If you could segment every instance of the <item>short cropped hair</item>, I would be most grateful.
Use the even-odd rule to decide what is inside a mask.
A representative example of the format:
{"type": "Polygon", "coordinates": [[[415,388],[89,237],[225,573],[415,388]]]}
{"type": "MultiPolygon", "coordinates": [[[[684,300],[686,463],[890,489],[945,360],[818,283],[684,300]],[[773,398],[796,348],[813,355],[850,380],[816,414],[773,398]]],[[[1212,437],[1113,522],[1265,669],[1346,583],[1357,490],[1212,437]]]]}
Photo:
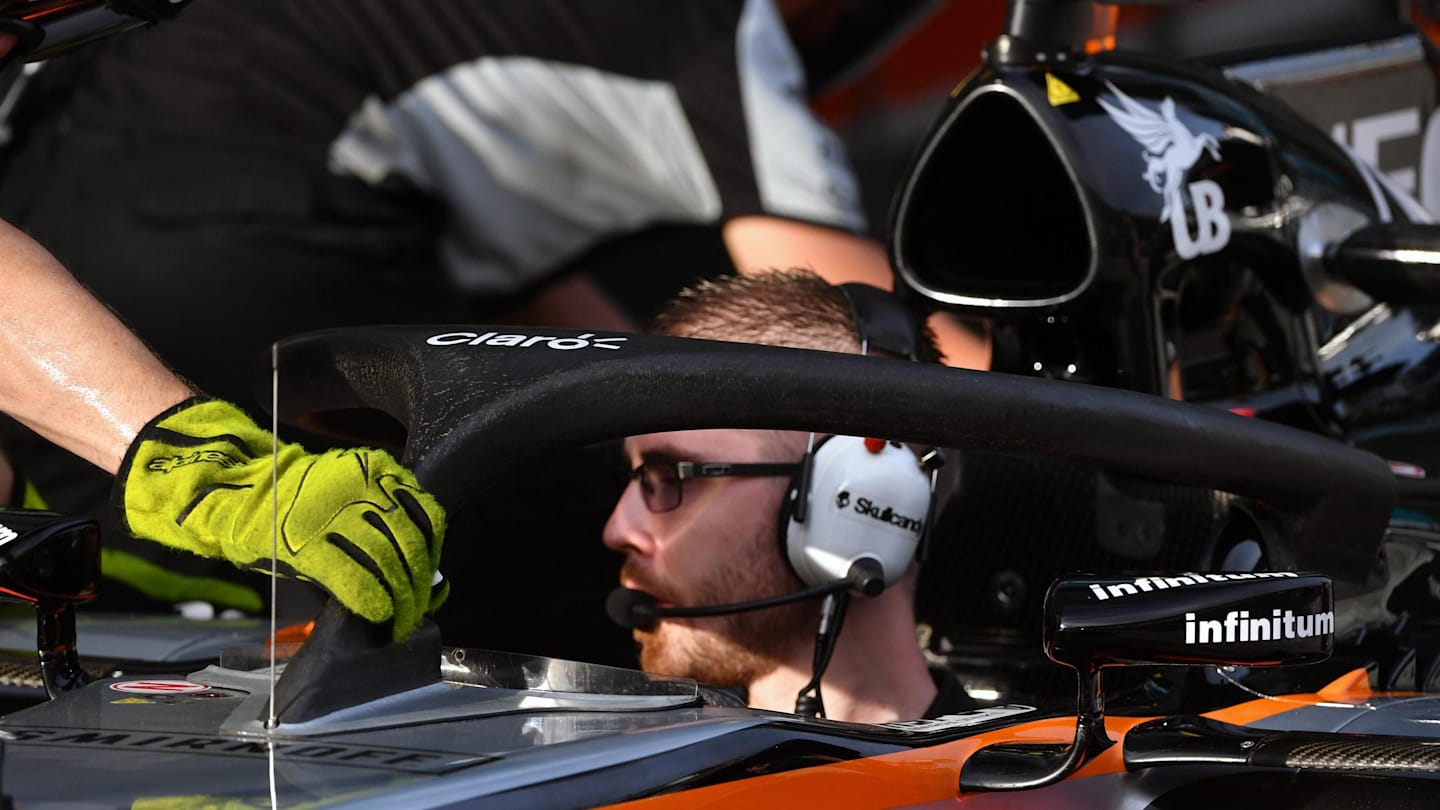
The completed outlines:
{"type": "MultiPolygon", "coordinates": [[[[862,347],[855,327],[849,301],[841,290],[806,268],[766,270],[704,281],[679,293],[653,321],[649,330],[656,334],[858,354],[862,347]]],[[[929,328],[922,329],[916,354],[928,362],[941,356],[929,328]]]]}

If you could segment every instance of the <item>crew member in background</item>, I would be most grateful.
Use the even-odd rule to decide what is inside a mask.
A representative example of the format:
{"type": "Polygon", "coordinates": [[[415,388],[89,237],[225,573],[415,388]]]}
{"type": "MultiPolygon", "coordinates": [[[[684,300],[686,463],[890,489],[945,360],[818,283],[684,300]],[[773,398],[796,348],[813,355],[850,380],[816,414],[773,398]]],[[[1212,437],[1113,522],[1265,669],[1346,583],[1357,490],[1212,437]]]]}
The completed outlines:
{"type": "MultiPolygon", "coordinates": [[[[256,360],[279,337],[320,328],[371,323],[478,322],[500,318],[600,329],[628,329],[633,319],[578,269],[592,249],[672,223],[716,228],[735,268],[804,265],[832,280],[891,284],[883,249],[865,235],[854,184],[836,139],[808,110],[805,76],[773,0],[438,0],[403,4],[386,0],[226,0],[197,4],[178,20],[151,32],[113,39],[92,54],[53,63],[38,75],[14,121],[20,134],[0,186],[0,213],[32,234],[186,380],[229,402],[252,402],[256,360]]],[[[118,526],[106,526],[106,600],[113,608],[204,599],[221,608],[255,609],[255,591],[216,590],[226,573],[128,541],[118,526]]],[[[15,424],[0,430],[0,445],[29,484],[30,504],[106,518],[109,478],[15,424]]],[[[785,0],[780,7],[813,11],[814,1],[785,0]]]]}

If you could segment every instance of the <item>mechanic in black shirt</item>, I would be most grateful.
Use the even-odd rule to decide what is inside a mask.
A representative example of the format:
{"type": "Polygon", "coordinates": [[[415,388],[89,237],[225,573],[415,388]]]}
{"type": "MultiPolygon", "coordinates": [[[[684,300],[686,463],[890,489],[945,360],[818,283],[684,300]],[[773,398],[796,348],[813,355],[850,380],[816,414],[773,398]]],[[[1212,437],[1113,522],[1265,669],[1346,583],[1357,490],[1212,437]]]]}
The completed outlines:
{"type": "Polygon", "coordinates": [[[389,625],[396,639],[408,637],[449,592],[436,573],[445,526],[443,509],[392,456],[378,450],[336,450],[314,455],[293,444],[278,443],[233,404],[203,397],[175,375],[41,247],[12,226],[0,222],[0,272],[6,288],[0,299],[0,410],[114,477],[117,513],[134,535],[180,550],[262,571],[270,570],[273,550],[280,572],[315,583],[364,619],[389,625]]]}
{"type": "MultiPolygon", "coordinates": [[[[623,452],[632,477],[604,529],[604,544],[624,556],[620,585],[649,594],[662,606],[698,607],[739,603],[803,590],[796,563],[808,566],[785,513],[790,488],[811,435],[793,431],[718,429],[668,432],[627,437],[623,452]],[[704,475],[695,464],[724,464],[729,470],[704,475]]],[[[911,511],[923,521],[931,495],[930,481],[909,449],[872,440],[852,451],[838,445],[854,437],[831,437],[815,451],[814,481],[823,480],[825,465],[897,464],[880,474],[906,477],[907,497],[853,485],[837,497],[816,483],[810,507],[812,532],[834,531],[893,547],[900,559],[885,591],[873,598],[858,596],[852,600],[822,685],[826,717],[843,721],[884,722],[937,716],[976,707],[950,671],[928,668],[916,638],[913,604],[917,567],[912,561],[922,524],[898,516],[911,511]],[[857,500],[875,490],[896,498],[893,521],[853,513],[849,489],[857,500]],[[863,460],[876,453],[890,453],[883,462],[863,460]],[[857,455],[834,461],[836,451],[857,455]]],[[[635,630],[642,669],[744,690],[750,706],[788,712],[811,677],[818,618],[817,599],[707,618],[666,618],[635,630]]],[[[808,270],[795,269],[732,277],[704,283],[682,294],[658,318],[652,330],[662,334],[854,353],[862,351],[848,295],[808,270]]],[[[934,362],[939,355],[928,332],[922,332],[915,355],[934,362]]],[[[826,537],[827,548],[850,539],[826,537]]]]}
{"type": "MultiPolygon", "coordinates": [[[[182,18],[139,37],[116,38],[83,60],[46,67],[26,94],[25,137],[14,146],[0,190],[0,215],[31,233],[181,375],[205,392],[238,403],[252,402],[256,358],[280,337],[320,328],[368,323],[479,322],[496,318],[496,306],[525,302],[525,321],[590,328],[627,328],[630,322],[586,276],[565,272],[595,247],[666,223],[716,227],[736,268],[809,265],[833,281],[891,282],[882,248],[866,237],[853,180],[837,140],[808,110],[805,76],[782,21],[783,10],[824,5],[813,0],[425,0],[225,0],[194,5],[182,18]]],[[[117,528],[106,528],[105,576],[135,588],[106,587],[111,606],[196,600],[254,611],[255,593],[217,587],[226,573],[128,541],[117,528]]],[[[31,504],[106,518],[109,479],[22,429],[0,427],[0,443],[26,478],[31,504]]]]}
{"type": "MultiPolygon", "coordinates": [[[[0,225],[0,410],[116,478],[115,497],[122,519],[138,536],[246,567],[271,568],[315,583],[363,618],[387,625],[396,639],[407,637],[446,596],[447,588],[436,572],[446,515],[432,497],[418,488],[413,475],[383,451],[352,450],[311,454],[294,445],[279,442],[233,405],[198,396],[191,386],[174,375],[42,247],[10,224],[0,225]]],[[[66,44],[64,33],[75,35],[75,42],[134,25],[131,13],[150,23],[179,10],[183,3],[166,0],[115,0],[105,3],[24,6],[24,20],[0,17],[0,53],[11,65],[39,44],[54,49],[66,44]],[[53,32],[36,30],[58,8],[67,25],[53,32]]],[[[0,486],[13,487],[13,471],[0,466],[0,486]]]]}

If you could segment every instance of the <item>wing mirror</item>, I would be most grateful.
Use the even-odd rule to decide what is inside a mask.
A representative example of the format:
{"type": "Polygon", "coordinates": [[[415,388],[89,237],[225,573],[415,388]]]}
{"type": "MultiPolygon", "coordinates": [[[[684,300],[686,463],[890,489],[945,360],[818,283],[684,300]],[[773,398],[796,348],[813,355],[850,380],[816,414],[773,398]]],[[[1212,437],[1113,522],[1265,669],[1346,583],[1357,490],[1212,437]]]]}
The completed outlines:
{"type": "Polygon", "coordinates": [[[1101,671],[1104,667],[1173,665],[1270,667],[1316,663],[1329,657],[1333,646],[1334,624],[1332,584],[1328,577],[1290,572],[1256,572],[1103,578],[1079,575],[1056,580],[1045,597],[1044,651],[1053,661],[1076,670],[1078,685],[1076,734],[1071,744],[999,744],[980,749],[964,764],[959,782],[962,791],[1014,790],[1041,787],[1059,781],[1113,744],[1104,728],[1101,671]]]}
{"type": "Polygon", "coordinates": [[[93,520],[40,511],[0,509],[0,600],[27,602],[37,609],[37,643],[41,673],[50,698],[83,685],[88,679],[80,666],[76,648],[75,605],[93,599],[97,594],[100,575],[100,544],[98,527],[93,520]]]}

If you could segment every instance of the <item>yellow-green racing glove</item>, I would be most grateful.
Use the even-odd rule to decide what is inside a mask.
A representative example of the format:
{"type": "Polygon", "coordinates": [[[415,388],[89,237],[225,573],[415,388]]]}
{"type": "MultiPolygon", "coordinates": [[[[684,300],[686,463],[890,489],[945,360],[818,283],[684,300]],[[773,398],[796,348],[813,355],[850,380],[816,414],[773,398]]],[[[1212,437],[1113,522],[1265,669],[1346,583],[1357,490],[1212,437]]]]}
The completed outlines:
{"type": "Polygon", "coordinates": [[[269,571],[272,548],[272,476],[278,509],[278,535],[273,542],[279,572],[318,584],[354,613],[374,623],[393,622],[394,639],[406,639],[448,594],[448,586],[437,574],[445,524],[444,509],[389,452],[373,449],[344,449],[315,454],[294,443],[281,442],[272,458],[272,436],[235,405],[197,396],[157,416],[139,432],[117,474],[115,501],[131,534],[202,555],[226,559],[245,569],[269,571]]]}

